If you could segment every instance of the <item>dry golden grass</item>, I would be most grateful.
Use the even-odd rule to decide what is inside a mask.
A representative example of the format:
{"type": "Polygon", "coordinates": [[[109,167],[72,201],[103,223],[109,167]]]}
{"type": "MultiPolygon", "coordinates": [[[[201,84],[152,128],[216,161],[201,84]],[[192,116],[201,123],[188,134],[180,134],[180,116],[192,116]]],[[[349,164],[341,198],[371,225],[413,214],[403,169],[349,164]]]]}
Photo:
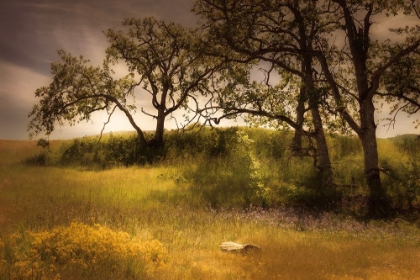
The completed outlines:
{"type": "MultiPolygon", "coordinates": [[[[203,204],[199,197],[194,197],[188,190],[188,182],[181,181],[176,167],[121,168],[103,171],[86,171],[64,168],[26,166],[21,161],[36,152],[36,143],[23,141],[0,141],[0,260],[2,264],[0,279],[32,279],[32,275],[11,275],[7,268],[19,261],[10,257],[10,253],[34,249],[35,243],[20,243],[11,247],[12,237],[24,233],[42,233],[47,235],[62,227],[63,232],[72,225],[81,225],[77,229],[97,225],[113,232],[119,232],[142,243],[157,239],[168,253],[164,266],[150,274],[132,274],[124,276],[131,280],[139,276],[158,279],[420,279],[420,232],[417,227],[401,221],[399,226],[386,222],[365,224],[329,214],[313,217],[287,209],[267,211],[255,208],[246,211],[235,209],[214,210],[203,204]],[[222,241],[257,244],[263,248],[262,255],[245,255],[224,253],[217,248],[222,241]]],[[[121,274],[112,277],[112,268],[104,265],[100,273],[93,263],[86,263],[90,279],[102,279],[106,275],[113,279],[120,279],[121,274]]],[[[61,279],[83,279],[88,276],[60,268],[61,279]]],[[[39,267],[59,267],[52,259],[40,258],[39,267]]],[[[115,263],[119,263],[118,255],[109,253],[115,263]]],[[[54,279],[55,273],[46,273],[46,279],[54,279]]],[[[27,271],[28,267],[24,266],[21,271],[27,271]]],[[[69,242],[68,247],[77,246],[69,242]]],[[[19,260],[20,264],[26,260],[19,260]]]]}

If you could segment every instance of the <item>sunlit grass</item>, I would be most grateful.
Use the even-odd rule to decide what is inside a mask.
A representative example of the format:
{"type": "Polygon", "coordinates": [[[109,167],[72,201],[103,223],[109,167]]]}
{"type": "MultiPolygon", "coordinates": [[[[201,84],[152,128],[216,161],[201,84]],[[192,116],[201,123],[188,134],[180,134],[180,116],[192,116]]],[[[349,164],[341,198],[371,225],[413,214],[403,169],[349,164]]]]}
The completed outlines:
{"type": "Polygon", "coordinates": [[[107,279],[127,278],[134,279],[152,275],[164,267],[168,257],[167,251],[158,240],[142,241],[132,237],[127,232],[115,231],[97,224],[90,226],[73,222],[67,227],[56,227],[50,231],[34,232],[22,230],[13,234],[2,243],[8,253],[4,257],[0,265],[0,272],[12,279],[24,279],[71,278],[80,279],[84,278],[107,279]]]}
{"type": "Polygon", "coordinates": [[[68,223],[75,219],[80,219],[86,223],[89,219],[96,221],[110,219],[116,219],[115,215],[133,208],[142,208],[157,207],[166,201],[176,185],[175,181],[163,178],[171,173],[171,169],[155,168],[140,168],[117,169],[98,172],[90,171],[79,171],[71,169],[63,169],[51,167],[29,167],[19,166],[14,168],[14,172],[8,174],[7,179],[4,179],[2,184],[3,194],[0,200],[4,200],[3,206],[9,204],[11,213],[9,217],[22,222],[31,227],[46,226],[50,227],[68,223]],[[149,195],[153,196],[155,200],[148,200],[149,195]]]}
{"type": "Polygon", "coordinates": [[[53,279],[59,274],[62,279],[142,279],[146,278],[157,279],[416,279],[420,273],[420,232],[417,227],[406,222],[376,222],[362,223],[350,218],[323,212],[318,216],[311,216],[311,213],[285,208],[266,210],[256,207],[246,209],[232,208],[211,208],[198,191],[191,191],[191,182],[182,176],[186,167],[168,166],[117,168],[100,171],[86,171],[68,168],[28,166],[21,162],[27,157],[35,154],[36,142],[8,142],[0,141],[0,245],[1,279],[53,279]],[[141,246],[155,240],[165,254],[164,264],[157,269],[141,270],[148,264],[155,264],[155,260],[144,261],[141,256],[148,254],[138,248],[137,264],[133,264],[120,250],[129,252],[131,247],[141,246]],[[219,250],[218,245],[224,241],[259,244],[263,249],[262,255],[227,254],[219,250]],[[60,248],[60,253],[73,254],[84,258],[75,259],[72,267],[66,263],[72,259],[57,259],[57,255],[49,253],[60,248]],[[92,242],[83,246],[82,250],[76,251],[81,242],[92,242]],[[100,255],[107,259],[94,259],[93,255],[100,255]]]}

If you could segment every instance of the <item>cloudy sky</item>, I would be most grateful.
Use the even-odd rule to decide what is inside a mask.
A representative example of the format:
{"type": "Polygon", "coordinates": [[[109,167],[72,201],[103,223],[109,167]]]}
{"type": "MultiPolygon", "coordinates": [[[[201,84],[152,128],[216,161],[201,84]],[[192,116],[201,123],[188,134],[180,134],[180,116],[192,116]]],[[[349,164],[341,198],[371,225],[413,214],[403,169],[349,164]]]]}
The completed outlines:
{"type": "MultiPolygon", "coordinates": [[[[51,81],[50,68],[50,63],[58,60],[57,49],[63,49],[74,55],[81,55],[91,60],[94,65],[101,64],[107,44],[105,37],[102,32],[113,27],[120,28],[123,18],[153,16],[157,18],[173,21],[190,26],[194,25],[197,19],[190,11],[194,0],[124,0],[120,1],[104,0],[1,0],[0,6],[0,139],[27,139],[27,125],[29,121],[27,116],[33,105],[38,101],[33,95],[37,88],[48,85],[51,81]]],[[[105,114],[96,114],[90,123],[81,123],[76,126],[58,128],[52,135],[51,139],[79,137],[99,133],[106,118],[105,114]]],[[[380,124],[378,133],[378,137],[389,137],[397,134],[410,133],[419,133],[412,123],[415,117],[407,118],[401,115],[395,128],[388,130],[380,124]]],[[[129,123],[122,115],[116,115],[108,127],[107,131],[131,130],[129,123]]],[[[155,124],[153,120],[138,113],[138,121],[141,128],[146,130],[153,129],[155,124]]],[[[167,127],[171,127],[172,123],[168,123],[167,127]]]]}
{"type": "MultiPolygon", "coordinates": [[[[91,60],[94,65],[102,64],[107,44],[103,31],[114,27],[119,29],[123,20],[130,17],[140,18],[150,16],[191,26],[197,23],[197,19],[190,11],[194,0],[124,0],[120,1],[102,0],[1,0],[0,6],[0,139],[28,139],[28,134],[26,130],[29,120],[27,116],[33,105],[38,101],[33,94],[37,88],[48,85],[52,79],[50,72],[50,63],[58,60],[57,49],[63,49],[74,55],[81,55],[91,60]]],[[[68,138],[100,133],[103,122],[107,121],[105,115],[97,114],[91,123],[80,123],[78,126],[58,128],[51,138],[68,138]]],[[[120,115],[116,115],[108,130],[116,131],[123,130],[131,130],[129,123],[120,115]]],[[[138,116],[140,125],[144,130],[152,129],[155,124],[153,119],[138,116]]]]}

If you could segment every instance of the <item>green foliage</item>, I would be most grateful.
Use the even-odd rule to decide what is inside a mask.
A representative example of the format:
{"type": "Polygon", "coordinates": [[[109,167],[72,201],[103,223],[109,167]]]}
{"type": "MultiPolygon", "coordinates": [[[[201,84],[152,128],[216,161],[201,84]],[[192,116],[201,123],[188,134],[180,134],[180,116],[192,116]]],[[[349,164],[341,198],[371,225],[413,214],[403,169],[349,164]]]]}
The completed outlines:
{"type": "Polygon", "coordinates": [[[237,143],[236,139],[237,127],[233,127],[217,129],[210,129],[206,127],[198,127],[193,130],[181,132],[174,131],[168,132],[166,140],[166,150],[167,158],[175,160],[178,158],[183,158],[199,155],[211,158],[224,157],[228,155],[230,150],[237,143]]]}
{"type": "Polygon", "coordinates": [[[37,146],[39,146],[45,149],[48,148],[49,148],[50,144],[49,141],[43,138],[42,138],[38,140],[37,146]]]}
{"type": "Polygon", "coordinates": [[[348,136],[339,136],[333,133],[329,139],[329,145],[331,148],[331,153],[330,153],[332,161],[343,159],[343,158],[348,156],[353,157],[357,155],[362,150],[362,146],[360,142],[356,137],[348,136]]]}
{"type": "MultiPolygon", "coordinates": [[[[173,167],[176,171],[170,177],[182,186],[188,185],[186,192],[193,198],[194,204],[202,202],[214,206],[247,208],[250,204],[263,207],[294,206],[329,207],[320,195],[316,172],[314,168],[312,158],[303,156],[295,157],[290,148],[293,134],[289,131],[277,131],[268,129],[236,127],[213,129],[206,127],[197,127],[191,130],[181,131],[167,131],[165,148],[160,154],[155,151],[146,149],[140,145],[135,133],[105,134],[100,141],[94,137],[87,137],[64,142],[60,145],[54,143],[54,148],[38,152],[25,159],[26,163],[32,165],[53,165],[75,167],[85,170],[95,170],[154,164],[173,167]]],[[[418,198],[420,194],[418,176],[420,172],[418,163],[420,157],[417,136],[406,136],[385,140],[379,140],[379,147],[381,159],[380,166],[386,172],[381,175],[385,186],[395,208],[405,209],[418,207],[418,198]]],[[[335,207],[340,206],[340,198],[346,206],[344,211],[358,215],[363,213],[364,202],[369,193],[364,180],[363,157],[359,140],[355,137],[332,135],[328,138],[333,166],[334,193],[335,207]]],[[[154,137],[147,134],[148,139],[154,137]]]]}
{"type": "Polygon", "coordinates": [[[186,170],[186,178],[192,181],[192,189],[197,193],[207,199],[213,207],[234,203],[229,206],[236,206],[243,207],[251,204],[266,207],[270,205],[270,189],[265,186],[266,179],[259,161],[253,152],[253,142],[245,132],[238,130],[234,138],[230,134],[225,135],[231,139],[226,148],[223,142],[226,138],[220,136],[210,151],[215,155],[215,159],[211,165],[205,157],[200,159],[195,169],[186,170]],[[227,152],[222,156],[214,151],[221,151],[215,147],[224,149],[228,148],[227,152]]]}
{"type": "Polygon", "coordinates": [[[397,136],[391,139],[395,144],[400,151],[403,152],[407,153],[412,156],[419,156],[420,154],[420,137],[419,135],[411,134],[407,134],[409,135],[405,135],[397,136]]]}
{"type": "MultiPolygon", "coordinates": [[[[85,137],[63,142],[60,147],[52,151],[44,151],[27,159],[26,163],[33,165],[55,165],[79,167],[85,169],[101,169],[124,166],[126,167],[134,165],[143,165],[159,161],[163,155],[159,150],[149,148],[141,145],[136,134],[116,135],[115,136],[111,133],[99,141],[98,137],[85,137]]],[[[146,135],[147,138],[151,138],[151,135],[146,135]]]]}
{"type": "Polygon", "coordinates": [[[34,165],[43,166],[47,165],[48,158],[48,154],[44,151],[40,153],[30,157],[25,160],[25,163],[29,165],[34,165]]]}
{"type": "Polygon", "coordinates": [[[55,62],[51,65],[51,73],[54,77],[52,83],[48,86],[37,89],[34,95],[41,99],[39,103],[35,105],[29,115],[31,118],[28,128],[30,139],[44,131],[47,136],[51,134],[57,124],[62,125],[66,123],[74,125],[82,121],[86,121],[90,120],[92,112],[104,110],[111,115],[115,109],[114,106],[118,106],[123,111],[130,115],[130,110],[126,105],[126,99],[135,94],[132,90],[135,85],[132,75],[128,75],[119,79],[114,79],[112,71],[108,68],[94,67],[88,64],[90,62],[82,57],[75,57],[62,50],[58,51],[61,61],[55,62]]]}
{"type": "Polygon", "coordinates": [[[407,209],[412,210],[419,204],[418,197],[420,193],[420,160],[420,138],[416,135],[402,135],[390,139],[390,143],[382,143],[382,150],[386,150],[383,155],[381,164],[384,171],[384,180],[388,188],[388,192],[392,200],[394,207],[398,209],[407,209]],[[393,144],[390,148],[390,144],[393,144]]]}

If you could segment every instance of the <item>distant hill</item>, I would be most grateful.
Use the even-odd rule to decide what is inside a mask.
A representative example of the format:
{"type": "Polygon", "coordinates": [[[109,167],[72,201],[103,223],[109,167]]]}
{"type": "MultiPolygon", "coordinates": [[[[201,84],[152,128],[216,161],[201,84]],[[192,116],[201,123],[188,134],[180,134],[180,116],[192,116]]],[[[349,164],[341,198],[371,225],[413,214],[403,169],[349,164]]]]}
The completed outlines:
{"type": "Polygon", "coordinates": [[[400,135],[388,138],[389,139],[393,141],[413,141],[419,139],[420,139],[420,135],[416,134],[402,134],[404,135],[400,135]]]}

